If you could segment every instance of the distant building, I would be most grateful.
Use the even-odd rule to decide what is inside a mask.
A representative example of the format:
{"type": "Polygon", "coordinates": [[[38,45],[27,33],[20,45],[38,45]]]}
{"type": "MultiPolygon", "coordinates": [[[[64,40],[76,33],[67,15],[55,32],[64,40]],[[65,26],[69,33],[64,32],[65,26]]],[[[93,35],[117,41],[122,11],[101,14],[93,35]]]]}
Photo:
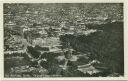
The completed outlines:
{"type": "Polygon", "coordinates": [[[7,22],[9,23],[5,23],[5,27],[12,29],[13,29],[13,27],[17,26],[15,25],[17,24],[11,21],[7,22]]]}
{"type": "Polygon", "coordinates": [[[36,46],[37,45],[41,47],[42,48],[47,48],[48,50],[46,51],[52,52],[56,52],[61,50],[60,47],[61,47],[59,38],[53,37],[49,38],[45,38],[41,39],[43,38],[38,38],[34,40],[33,41],[33,45],[36,46]]]}

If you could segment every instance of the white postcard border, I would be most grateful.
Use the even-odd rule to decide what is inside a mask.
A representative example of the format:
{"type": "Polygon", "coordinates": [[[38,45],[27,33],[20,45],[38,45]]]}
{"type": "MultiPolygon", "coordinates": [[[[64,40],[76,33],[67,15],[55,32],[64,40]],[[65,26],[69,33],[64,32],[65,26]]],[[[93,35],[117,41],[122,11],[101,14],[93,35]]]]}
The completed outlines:
{"type": "Polygon", "coordinates": [[[50,80],[128,80],[128,58],[127,60],[128,56],[128,35],[127,37],[128,31],[128,15],[127,17],[128,9],[128,1],[126,0],[3,0],[1,1],[0,2],[0,22],[1,20],[0,25],[0,66],[1,64],[0,71],[0,76],[1,80],[11,81],[13,80],[17,81],[18,80],[45,80],[43,81],[50,80]],[[4,73],[3,66],[4,68],[3,64],[4,60],[3,55],[3,3],[124,3],[124,64],[125,62],[124,66],[125,74],[124,72],[124,77],[84,77],[86,78],[80,77],[76,78],[72,77],[68,78],[66,77],[58,78],[60,77],[56,78],[50,78],[52,77],[44,78],[4,78],[3,73],[4,73]]]}

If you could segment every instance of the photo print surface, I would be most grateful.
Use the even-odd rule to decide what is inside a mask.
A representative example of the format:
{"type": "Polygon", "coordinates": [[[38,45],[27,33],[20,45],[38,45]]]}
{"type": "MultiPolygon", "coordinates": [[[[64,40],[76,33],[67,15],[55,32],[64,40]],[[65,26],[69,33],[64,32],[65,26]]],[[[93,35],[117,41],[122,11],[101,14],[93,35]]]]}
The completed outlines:
{"type": "Polygon", "coordinates": [[[123,40],[124,42],[123,33],[123,3],[3,3],[3,13],[4,43],[4,78],[23,78],[27,77],[31,78],[35,77],[39,78],[46,77],[119,77],[124,76],[124,51],[123,40]]]}

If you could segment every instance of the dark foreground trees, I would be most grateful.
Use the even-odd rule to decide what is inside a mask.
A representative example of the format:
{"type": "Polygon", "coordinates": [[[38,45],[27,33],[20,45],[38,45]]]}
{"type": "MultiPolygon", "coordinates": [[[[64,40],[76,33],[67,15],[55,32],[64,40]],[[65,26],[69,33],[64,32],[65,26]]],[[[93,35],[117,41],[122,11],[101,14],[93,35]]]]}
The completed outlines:
{"type": "Polygon", "coordinates": [[[95,67],[106,67],[110,69],[111,73],[117,73],[123,75],[124,71],[124,58],[123,41],[123,23],[121,22],[116,22],[114,23],[109,23],[101,25],[93,25],[95,26],[90,28],[94,28],[98,30],[102,30],[103,31],[96,32],[91,34],[87,36],[83,35],[76,36],[70,35],[61,36],[60,39],[61,37],[62,45],[63,43],[65,47],[67,46],[65,46],[67,42],[68,42],[72,43],[70,44],[72,48],[80,52],[84,52],[85,53],[89,52],[90,54],[90,60],[96,59],[100,61],[101,63],[102,64],[95,67]]]}

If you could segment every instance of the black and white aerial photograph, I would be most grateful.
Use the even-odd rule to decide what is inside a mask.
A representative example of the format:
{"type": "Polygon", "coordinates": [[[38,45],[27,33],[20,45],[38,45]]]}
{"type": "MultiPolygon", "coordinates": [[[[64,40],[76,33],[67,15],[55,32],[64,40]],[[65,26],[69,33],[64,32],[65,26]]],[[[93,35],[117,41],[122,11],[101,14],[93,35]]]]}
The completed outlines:
{"type": "Polygon", "coordinates": [[[27,78],[60,77],[117,77],[124,77],[124,22],[123,3],[3,3],[3,18],[4,40],[4,78],[27,78]]]}

